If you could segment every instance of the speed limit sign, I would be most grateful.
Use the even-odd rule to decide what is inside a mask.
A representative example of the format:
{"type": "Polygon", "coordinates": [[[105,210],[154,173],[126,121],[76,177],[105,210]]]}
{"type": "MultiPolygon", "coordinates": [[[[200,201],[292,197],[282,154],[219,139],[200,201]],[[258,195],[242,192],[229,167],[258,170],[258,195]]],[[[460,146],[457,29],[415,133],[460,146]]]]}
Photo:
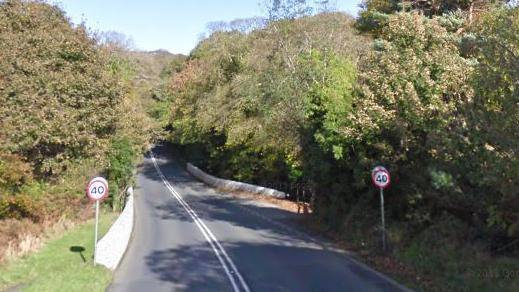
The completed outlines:
{"type": "Polygon", "coordinates": [[[96,177],[92,179],[91,179],[87,185],[86,193],[89,198],[94,201],[98,201],[103,199],[107,197],[109,192],[108,185],[108,183],[105,178],[101,177],[96,177]]]}
{"type": "Polygon", "coordinates": [[[99,214],[99,202],[107,197],[109,193],[108,183],[106,179],[102,177],[95,177],[88,182],[86,189],[86,194],[91,200],[95,202],[95,215],[94,248],[94,266],[96,265],[97,253],[98,230],[99,214]]]}
{"type": "Polygon", "coordinates": [[[384,189],[388,187],[391,181],[390,179],[390,175],[386,168],[382,166],[376,166],[372,171],[371,177],[372,179],[373,184],[377,187],[381,189],[384,189]]]}
{"type": "Polygon", "coordinates": [[[389,172],[385,167],[381,166],[376,166],[371,173],[371,178],[374,185],[379,189],[380,193],[381,210],[382,232],[382,247],[385,252],[386,249],[386,240],[385,227],[384,204],[384,189],[388,187],[390,183],[390,176],[389,172]]]}

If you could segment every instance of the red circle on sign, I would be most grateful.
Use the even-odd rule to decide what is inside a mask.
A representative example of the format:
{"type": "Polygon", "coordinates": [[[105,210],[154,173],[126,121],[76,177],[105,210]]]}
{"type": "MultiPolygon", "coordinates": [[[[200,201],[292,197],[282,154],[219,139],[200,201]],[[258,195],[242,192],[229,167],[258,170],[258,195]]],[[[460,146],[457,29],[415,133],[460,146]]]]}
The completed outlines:
{"type": "Polygon", "coordinates": [[[96,177],[92,179],[91,179],[87,185],[86,189],[86,193],[90,200],[95,201],[99,201],[104,199],[108,196],[109,192],[108,182],[102,177],[96,177]]]}
{"type": "Polygon", "coordinates": [[[371,177],[372,181],[373,184],[377,187],[383,189],[384,189],[390,186],[391,180],[389,172],[383,167],[380,166],[373,169],[371,177]]]}

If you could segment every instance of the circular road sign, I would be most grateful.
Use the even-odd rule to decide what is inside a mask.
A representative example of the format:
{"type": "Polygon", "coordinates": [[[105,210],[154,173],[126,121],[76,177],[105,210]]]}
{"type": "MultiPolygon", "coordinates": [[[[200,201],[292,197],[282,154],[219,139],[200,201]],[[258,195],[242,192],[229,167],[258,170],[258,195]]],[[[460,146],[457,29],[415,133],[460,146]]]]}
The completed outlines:
{"type": "Polygon", "coordinates": [[[87,195],[91,200],[96,201],[104,199],[107,197],[109,192],[108,183],[105,178],[101,177],[96,177],[92,179],[91,179],[87,185],[86,192],[87,195]]]}
{"type": "Polygon", "coordinates": [[[379,188],[384,189],[388,187],[390,183],[390,175],[386,168],[382,166],[376,166],[372,171],[371,175],[372,181],[375,186],[379,188]]]}

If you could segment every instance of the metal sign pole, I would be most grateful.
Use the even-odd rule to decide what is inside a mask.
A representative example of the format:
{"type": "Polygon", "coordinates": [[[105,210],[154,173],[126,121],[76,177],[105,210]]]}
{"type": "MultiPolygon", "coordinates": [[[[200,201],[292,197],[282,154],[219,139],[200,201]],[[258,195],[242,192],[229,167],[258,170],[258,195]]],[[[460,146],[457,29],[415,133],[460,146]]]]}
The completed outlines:
{"type": "Polygon", "coordinates": [[[96,259],[98,236],[99,212],[100,201],[108,196],[109,192],[108,187],[108,183],[105,178],[101,177],[95,177],[88,182],[86,189],[86,195],[91,201],[95,201],[95,227],[93,256],[94,262],[94,266],[96,266],[96,259]]]}
{"type": "Polygon", "coordinates": [[[99,212],[99,200],[96,200],[95,207],[95,228],[94,253],[94,266],[96,266],[96,253],[98,237],[98,230],[99,212]]]}
{"type": "Polygon", "coordinates": [[[380,188],[380,193],[381,207],[381,211],[382,229],[382,241],[383,251],[387,250],[386,249],[386,245],[385,230],[385,222],[384,207],[384,203],[383,188],[380,188]]]}

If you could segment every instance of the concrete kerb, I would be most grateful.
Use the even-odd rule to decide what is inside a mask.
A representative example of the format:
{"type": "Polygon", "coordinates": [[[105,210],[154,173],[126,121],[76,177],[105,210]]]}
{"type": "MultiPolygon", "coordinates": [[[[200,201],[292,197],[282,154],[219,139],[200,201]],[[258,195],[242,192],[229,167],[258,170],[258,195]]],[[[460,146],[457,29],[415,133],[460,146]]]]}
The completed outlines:
{"type": "Polygon", "coordinates": [[[269,196],[277,198],[286,198],[287,194],[283,192],[277,190],[254,185],[235,181],[218,178],[208,174],[201,170],[197,167],[190,163],[187,163],[187,171],[196,178],[205,183],[211,186],[225,190],[230,191],[241,191],[249,193],[269,196]]]}
{"type": "Polygon", "coordinates": [[[96,258],[96,263],[103,265],[109,269],[115,270],[120,262],[127,248],[133,230],[134,216],[134,204],[133,187],[129,187],[127,191],[128,195],[126,204],[124,209],[115,222],[110,228],[103,238],[97,243],[96,258]]]}

